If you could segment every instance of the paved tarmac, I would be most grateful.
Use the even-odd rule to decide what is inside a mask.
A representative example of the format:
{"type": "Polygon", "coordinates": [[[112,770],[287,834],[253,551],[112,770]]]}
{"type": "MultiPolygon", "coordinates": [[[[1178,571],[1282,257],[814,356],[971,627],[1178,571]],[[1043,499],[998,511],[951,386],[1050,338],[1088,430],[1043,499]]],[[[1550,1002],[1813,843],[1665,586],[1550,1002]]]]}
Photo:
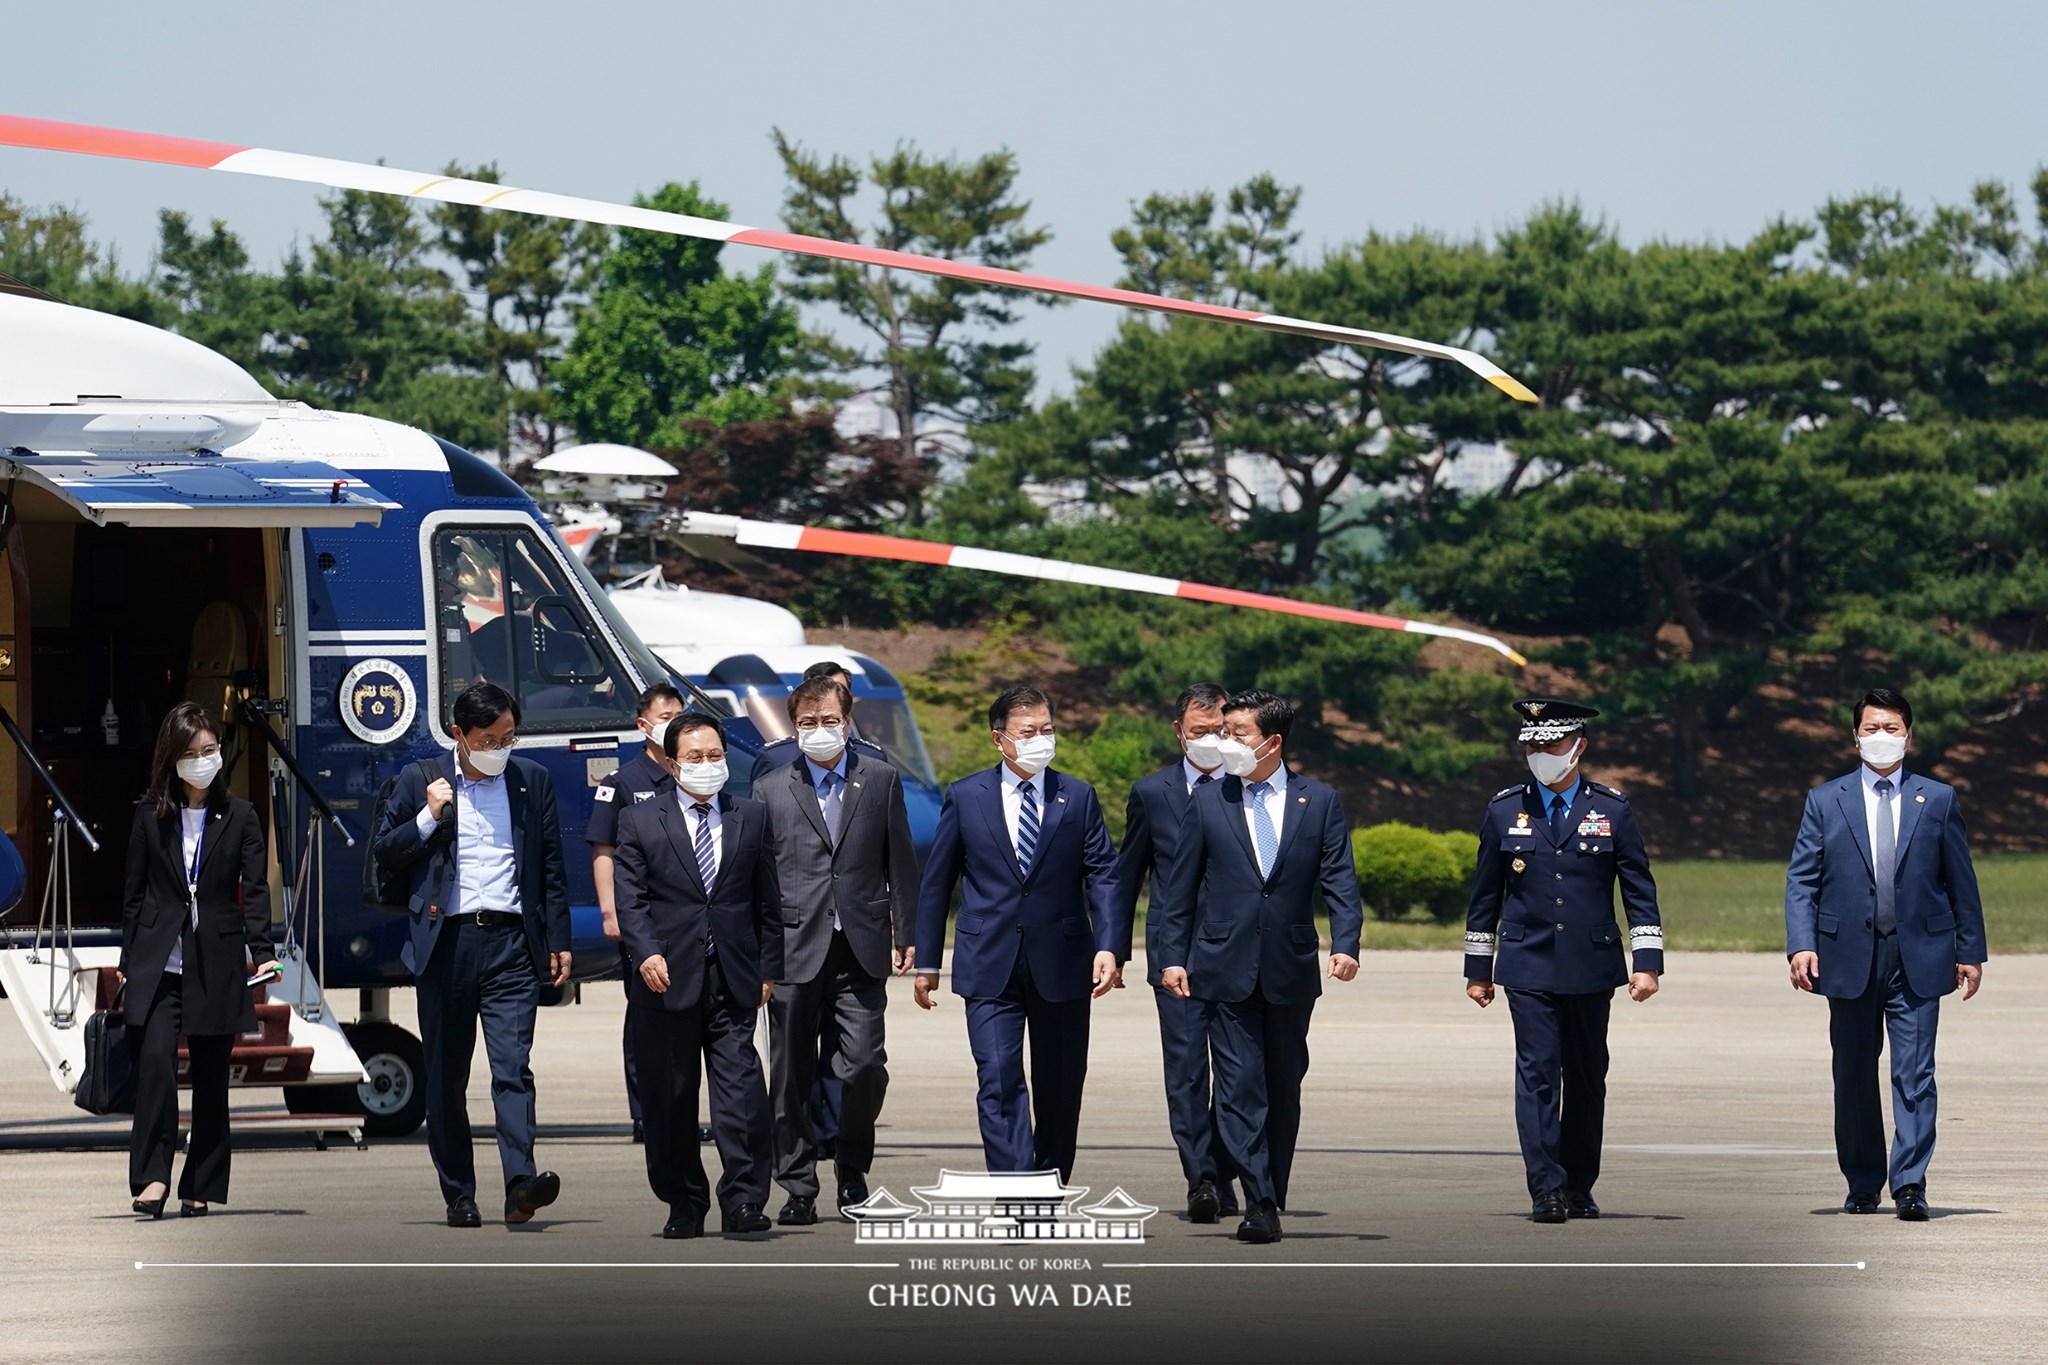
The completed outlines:
{"type": "MultiPolygon", "coordinates": [[[[1319,1004],[1286,1240],[1260,1249],[1184,1220],[1182,1184],[1166,1130],[1153,1005],[1142,985],[1098,1002],[1077,1184],[1161,1206],[1143,1245],[1063,1251],[1088,1262],[1077,1271],[923,1269],[895,1246],[879,1252],[837,1222],[753,1238],[666,1242],[625,1122],[616,985],[587,987],[582,1005],[543,1012],[536,1049],[542,1162],[564,1176],[563,1200],[526,1228],[447,1229],[422,1137],[317,1153],[306,1142],[265,1137],[237,1149],[233,1204],[203,1221],[140,1222],[127,1212],[124,1124],[82,1115],[49,1085],[19,1029],[0,1020],[0,1353],[13,1360],[895,1360],[1408,1360],[2010,1360],[2043,1356],[2048,1284],[2048,956],[1993,960],[1977,1000],[1945,1006],[1940,1051],[1942,1119],[1926,1225],[1845,1216],[1832,1152],[1825,1005],[1790,991],[1776,955],[1676,956],[1665,991],[1644,1006],[1616,1000],[1601,1221],[1531,1225],[1512,1121],[1510,1025],[1503,1002],[1481,1013],[1462,996],[1455,955],[1385,953],[1319,1004]],[[967,1305],[887,1307],[920,1285],[944,1285],[967,1305]],[[1055,1306],[1013,1307],[1013,1293],[1051,1284],[1055,1306]]],[[[906,1199],[945,1167],[980,1170],[972,1071],[957,997],[921,1016],[898,981],[890,1010],[892,1078],[874,1181],[906,1199]]],[[[480,1173],[494,1169],[481,1050],[473,1099],[480,1173]]],[[[958,1247],[932,1255],[1028,1258],[1032,1247],[958,1247]]]]}

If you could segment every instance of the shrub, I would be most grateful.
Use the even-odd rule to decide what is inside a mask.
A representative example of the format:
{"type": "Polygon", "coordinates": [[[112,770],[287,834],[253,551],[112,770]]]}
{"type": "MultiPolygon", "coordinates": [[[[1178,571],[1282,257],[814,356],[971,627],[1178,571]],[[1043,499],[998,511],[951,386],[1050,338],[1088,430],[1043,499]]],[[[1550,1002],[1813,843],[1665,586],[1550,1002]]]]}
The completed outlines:
{"type": "Polygon", "coordinates": [[[1418,906],[1439,921],[1456,920],[1465,908],[1477,842],[1476,836],[1463,833],[1440,834],[1415,826],[1394,822],[1357,829],[1352,834],[1354,861],[1365,905],[1381,920],[1397,920],[1418,906]]]}

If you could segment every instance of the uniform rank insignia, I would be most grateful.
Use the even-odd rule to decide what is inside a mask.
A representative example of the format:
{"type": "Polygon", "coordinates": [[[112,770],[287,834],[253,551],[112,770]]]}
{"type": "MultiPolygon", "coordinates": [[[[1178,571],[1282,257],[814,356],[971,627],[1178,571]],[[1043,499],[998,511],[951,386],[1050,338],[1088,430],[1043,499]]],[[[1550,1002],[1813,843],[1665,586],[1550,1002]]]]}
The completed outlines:
{"type": "Polygon", "coordinates": [[[1596,811],[1589,811],[1577,830],[1579,836],[1587,838],[1603,838],[1612,837],[1611,818],[1596,811]]]}
{"type": "Polygon", "coordinates": [[[1518,874],[1522,873],[1526,871],[1526,861],[1520,857],[1516,857],[1511,864],[1512,871],[1518,874]]]}
{"type": "Polygon", "coordinates": [[[653,798],[659,794],[657,791],[634,792],[634,800],[636,804],[653,798]]]}
{"type": "Polygon", "coordinates": [[[1517,811],[1515,827],[1510,832],[1516,835],[1527,835],[1532,832],[1529,824],[1530,818],[1527,811],[1517,811]]]}

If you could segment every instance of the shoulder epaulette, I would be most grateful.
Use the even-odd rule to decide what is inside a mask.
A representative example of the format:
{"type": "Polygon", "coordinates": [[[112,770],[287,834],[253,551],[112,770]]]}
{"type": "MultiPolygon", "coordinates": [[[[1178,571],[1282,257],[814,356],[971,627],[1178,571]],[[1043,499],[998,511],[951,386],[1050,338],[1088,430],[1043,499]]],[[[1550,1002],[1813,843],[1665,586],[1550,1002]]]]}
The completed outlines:
{"type": "Polygon", "coordinates": [[[1489,801],[1498,801],[1511,795],[1521,794],[1526,791],[1526,785],[1518,783],[1498,791],[1489,801]]]}
{"type": "Polygon", "coordinates": [[[1615,799],[1624,801],[1628,799],[1625,794],[1612,787],[1596,781],[1589,780],[1587,785],[1595,791],[1615,799]]]}

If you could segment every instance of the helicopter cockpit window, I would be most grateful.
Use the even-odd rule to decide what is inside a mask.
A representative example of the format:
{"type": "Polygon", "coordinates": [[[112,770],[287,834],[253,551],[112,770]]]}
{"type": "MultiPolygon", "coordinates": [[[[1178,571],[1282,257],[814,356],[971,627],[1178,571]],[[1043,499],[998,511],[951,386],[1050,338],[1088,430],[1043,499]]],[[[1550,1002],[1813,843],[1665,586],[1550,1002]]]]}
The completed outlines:
{"type": "Polygon", "coordinates": [[[561,570],[535,532],[510,529],[445,530],[435,536],[437,579],[436,626],[444,706],[468,685],[481,679],[504,685],[521,703],[523,733],[627,728],[633,724],[635,696],[626,674],[602,643],[571,578],[561,570]]]}

